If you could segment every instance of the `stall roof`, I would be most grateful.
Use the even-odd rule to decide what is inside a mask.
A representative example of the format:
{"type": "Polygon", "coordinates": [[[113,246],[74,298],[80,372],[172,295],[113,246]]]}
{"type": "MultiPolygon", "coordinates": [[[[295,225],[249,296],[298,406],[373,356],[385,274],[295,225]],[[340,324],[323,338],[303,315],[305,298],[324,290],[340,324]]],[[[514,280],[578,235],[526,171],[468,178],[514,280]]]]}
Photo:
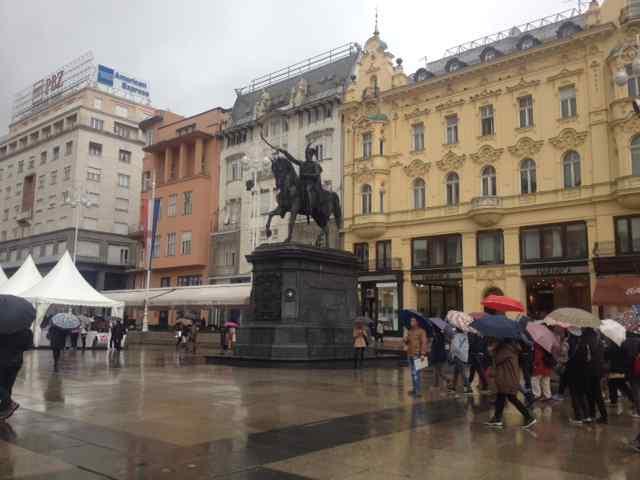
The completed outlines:
{"type": "Polygon", "coordinates": [[[614,277],[609,277],[597,278],[592,303],[595,305],[635,305],[640,304],[640,276],[618,276],[614,277]]]}
{"type": "Polygon", "coordinates": [[[40,282],[42,278],[30,254],[21,266],[10,278],[0,285],[0,294],[7,294],[19,296],[23,296],[22,294],[40,282]]]}
{"type": "MultiPolygon", "coordinates": [[[[237,284],[211,285],[167,288],[161,288],[149,289],[149,306],[237,306],[248,305],[251,291],[251,284],[247,283],[237,284]]],[[[114,300],[124,302],[126,306],[144,306],[145,289],[136,290],[104,291],[105,295],[114,300]]]]}
{"type": "Polygon", "coordinates": [[[36,285],[20,295],[37,303],[71,305],[111,308],[122,307],[122,303],[106,297],[92,287],[79,272],[67,250],[52,270],[36,285]]]}

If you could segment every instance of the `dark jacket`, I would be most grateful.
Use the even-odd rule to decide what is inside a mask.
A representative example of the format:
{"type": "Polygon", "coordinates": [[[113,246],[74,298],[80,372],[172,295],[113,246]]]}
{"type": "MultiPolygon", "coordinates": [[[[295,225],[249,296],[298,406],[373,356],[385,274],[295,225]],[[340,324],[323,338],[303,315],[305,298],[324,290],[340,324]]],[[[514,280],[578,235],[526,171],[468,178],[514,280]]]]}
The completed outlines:
{"type": "Polygon", "coordinates": [[[496,388],[498,393],[510,395],[514,395],[518,393],[520,386],[520,371],[518,358],[520,351],[520,347],[515,343],[510,341],[506,341],[499,344],[495,350],[493,355],[494,361],[494,371],[496,388]]]}
{"type": "Polygon", "coordinates": [[[626,373],[627,369],[623,350],[614,343],[610,341],[604,353],[604,357],[605,361],[608,365],[610,373],[626,373]]]}
{"type": "Polygon", "coordinates": [[[628,335],[626,340],[622,343],[621,347],[623,358],[624,358],[625,372],[626,373],[630,374],[633,368],[634,363],[636,358],[640,352],[640,337],[628,335]]]}
{"type": "Polygon", "coordinates": [[[595,330],[589,328],[585,328],[582,335],[578,341],[575,353],[575,363],[576,373],[585,377],[601,377],[604,373],[604,352],[601,343],[595,330]]]}
{"type": "Polygon", "coordinates": [[[52,324],[49,330],[49,336],[51,348],[57,350],[63,350],[65,347],[68,331],[60,328],[52,324]]]}
{"type": "Polygon", "coordinates": [[[431,347],[430,358],[430,363],[435,364],[443,363],[447,362],[448,358],[445,346],[446,342],[444,335],[438,328],[434,329],[434,334],[433,341],[431,347]]]}
{"type": "Polygon", "coordinates": [[[0,366],[20,366],[22,363],[22,356],[23,352],[32,348],[33,346],[33,335],[30,329],[26,329],[15,333],[3,335],[0,335],[0,366]]]}

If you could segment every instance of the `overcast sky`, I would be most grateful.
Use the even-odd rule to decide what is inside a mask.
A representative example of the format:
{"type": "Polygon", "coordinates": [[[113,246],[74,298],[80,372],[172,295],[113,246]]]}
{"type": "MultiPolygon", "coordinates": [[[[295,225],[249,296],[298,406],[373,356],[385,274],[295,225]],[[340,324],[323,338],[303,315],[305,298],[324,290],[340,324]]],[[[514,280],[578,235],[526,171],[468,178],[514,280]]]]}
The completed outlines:
{"type": "Polygon", "coordinates": [[[0,73],[0,135],[6,133],[14,94],[86,51],[92,51],[97,62],[149,81],[153,104],[187,116],[217,106],[231,107],[235,97],[234,88],[245,85],[253,78],[348,42],[364,43],[372,33],[376,4],[379,10],[379,28],[392,53],[404,59],[407,74],[421,67],[425,54],[431,61],[441,57],[447,48],[531,20],[574,7],[578,0],[538,0],[531,2],[512,0],[317,0],[182,0],[109,0],[100,2],[83,0],[0,0],[0,73]]]}

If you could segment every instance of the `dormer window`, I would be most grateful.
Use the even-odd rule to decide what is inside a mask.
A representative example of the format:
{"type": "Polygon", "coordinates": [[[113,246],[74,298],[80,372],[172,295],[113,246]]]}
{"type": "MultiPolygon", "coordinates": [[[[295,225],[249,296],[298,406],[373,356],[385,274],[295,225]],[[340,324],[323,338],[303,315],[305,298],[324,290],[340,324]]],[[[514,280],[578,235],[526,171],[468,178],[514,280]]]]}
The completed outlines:
{"type": "Polygon", "coordinates": [[[416,82],[420,82],[424,81],[433,76],[433,74],[424,68],[421,68],[417,70],[415,74],[415,78],[416,82]]]}
{"type": "Polygon", "coordinates": [[[446,65],[445,70],[449,73],[451,73],[461,69],[461,68],[465,66],[465,64],[456,58],[449,61],[446,65]]]}
{"type": "Polygon", "coordinates": [[[498,57],[499,53],[497,50],[491,47],[488,47],[482,52],[480,57],[482,62],[489,62],[494,60],[498,57]]]}
{"type": "Polygon", "coordinates": [[[528,36],[523,37],[519,44],[519,49],[523,51],[532,48],[537,45],[537,40],[533,37],[530,35],[526,35],[528,36]]]}
{"type": "Polygon", "coordinates": [[[557,32],[557,37],[560,39],[565,39],[570,37],[577,33],[582,29],[572,22],[567,22],[560,27],[557,32]]]}

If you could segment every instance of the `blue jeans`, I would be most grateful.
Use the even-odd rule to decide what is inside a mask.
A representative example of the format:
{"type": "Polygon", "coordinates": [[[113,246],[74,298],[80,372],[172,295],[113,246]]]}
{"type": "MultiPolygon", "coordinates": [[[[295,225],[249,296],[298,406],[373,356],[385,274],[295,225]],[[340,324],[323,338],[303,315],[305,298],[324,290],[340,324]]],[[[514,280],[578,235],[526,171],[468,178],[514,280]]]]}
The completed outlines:
{"type": "Polygon", "coordinates": [[[413,386],[413,391],[417,394],[419,394],[421,390],[421,371],[416,369],[416,361],[420,357],[413,357],[408,359],[409,361],[413,386]]]}

